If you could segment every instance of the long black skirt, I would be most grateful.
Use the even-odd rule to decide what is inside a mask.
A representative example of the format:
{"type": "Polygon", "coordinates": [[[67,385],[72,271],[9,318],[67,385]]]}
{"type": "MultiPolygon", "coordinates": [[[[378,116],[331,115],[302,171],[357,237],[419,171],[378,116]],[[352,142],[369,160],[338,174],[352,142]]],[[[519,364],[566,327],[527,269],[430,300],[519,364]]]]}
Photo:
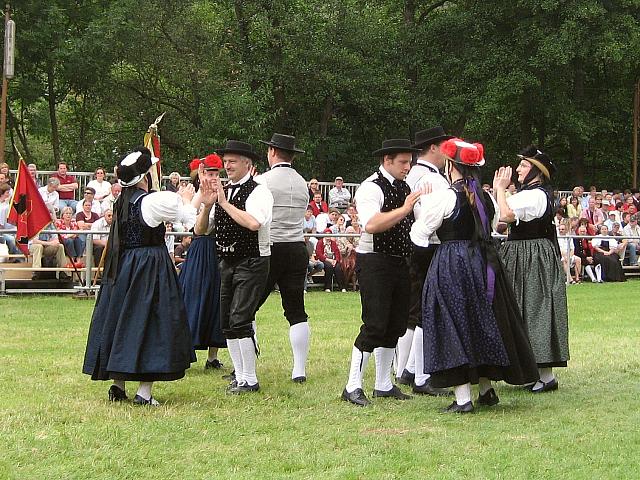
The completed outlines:
{"type": "Polygon", "coordinates": [[[622,266],[620,262],[620,258],[617,254],[605,255],[597,251],[594,255],[594,264],[600,264],[602,269],[603,279],[606,282],[624,282],[626,279],[622,266]]]}
{"type": "Polygon", "coordinates": [[[164,245],[124,250],[120,259],[118,273],[114,281],[104,279],[100,289],[90,326],[82,373],[90,375],[93,380],[106,380],[110,379],[144,381],[174,380],[184,377],[186,369],[197,359],[192,347],[190,333],[174,266],[164,245]]]}
{"type": "Polygon", "coordinates": [[[502,268],[496,270],[495,294],[492,302],[487,298],[485,273],[486,267],[479,248],[468,241],[449,241],[443,242],[436,252],[429,268],[423,292],[423,331],[425,372],[431,374],[431,383],[437,387],[448,387],[470,383],[478,383],[480,377],[505,381],[512,384],[524,384],[538,379],[536,364],[513,294],[509,289],[502,268]]]}
{"type": "Polygon", "coordinates": [[[216,252],[215,239],[210,236],[194,236],[178,278],[185,306],[193,346],[197,351],[211,347],[226,348],[226,340],[221,329],[220,314],[220,272],[216,252]]]}

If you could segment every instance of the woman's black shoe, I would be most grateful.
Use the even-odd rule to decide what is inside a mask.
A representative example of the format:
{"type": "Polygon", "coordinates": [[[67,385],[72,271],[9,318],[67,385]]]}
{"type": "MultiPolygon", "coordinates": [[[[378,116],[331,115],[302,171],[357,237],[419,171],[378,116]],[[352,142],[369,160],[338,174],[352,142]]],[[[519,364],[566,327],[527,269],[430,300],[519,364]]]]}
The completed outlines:
{"type": "Polygon", "coordinates": [[[453,403],[446,408],[442,410],[442,413],[471,413],[475,410],[471,401],[459,406],[455,400],[453,403]]]}
{"type": "Polygon", "coordinates": [[[144,399],[144,398],[137,394],[136,394],[134,398],[133,403],[137,405],[146,405],[156,407],[160,406],[159,402],[156,401],[152,396],[148,399],[144,399]]]}
{"type": "Polygon", "coordinates": [[[125,391],[119,388],[116,384],[112,384],[108,391],[108,395],[109,401],[116,402],[128,400],[128,398],[125,391]]]}
{"type": "Polygon", "coordinates": [[[205,370],[212,369],[221,369],[224,365],[217,359],[215,359],[211,361],[207,360],[204,368],[205,370]]]}
{"type": "Polygon", "coordinates": [[[545,383],[540,380],[539,381],[543,385],[541,388],[537,389],[532,388],[532,393],[540,393],[557,390],[559,385],[557,381],[554,377],[550,382],[545,383]]]}
{"type": "Polygon", "coordinates": [[[499,398],[492,387],[484,394],[480,394],[478,397],[477,404],[483,406],[491,406],[495,405],[499,403],[499,398]]]}

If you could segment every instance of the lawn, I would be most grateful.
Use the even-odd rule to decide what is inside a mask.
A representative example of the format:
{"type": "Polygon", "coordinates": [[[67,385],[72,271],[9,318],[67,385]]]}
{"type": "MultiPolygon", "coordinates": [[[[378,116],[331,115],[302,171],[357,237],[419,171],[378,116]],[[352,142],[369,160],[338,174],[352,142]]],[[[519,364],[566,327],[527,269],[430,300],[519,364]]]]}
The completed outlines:
{"type": "MultiPolygon", "coordinates": [[[[273,294],[258,316],[258,331],[262,352],[257,365],[261,392],[240,397],[227,395],[221,374],[229,372],[230,361],[223,351],[224,372],[204,372],[204,352],[181,381],[156,384],[154,395],[164,405],[156,409],[107,402],[108,383],[94,382],[80,372],[93,301],[56,297],[12,297],[0,299],[0,479],[103,479],[321,478],[325,479],[498,478],[640,478],[640,354],[639,280],[621,284],[569,286],[571,360],[567,369],[558,369],[559,391],[535,396],[518,388],[498,384],[499,405],[464,416],[438,414],[451,400],[423,397],[404,402],[378,398],[370,408],[361,409],[339,400],[346,379],[352,343],[360,325],[359,294],[312,292],[305,296],[312,329],[312,346],[305,385],[291,383],[288,326],[281,314],[278,294],[273,294]]],[[[366,391],[373,389],[374,367],[372,360],[366,373],[366,391]]],[[[129,383],[128,394],[132,397],[136,389],[129,383]]]]}

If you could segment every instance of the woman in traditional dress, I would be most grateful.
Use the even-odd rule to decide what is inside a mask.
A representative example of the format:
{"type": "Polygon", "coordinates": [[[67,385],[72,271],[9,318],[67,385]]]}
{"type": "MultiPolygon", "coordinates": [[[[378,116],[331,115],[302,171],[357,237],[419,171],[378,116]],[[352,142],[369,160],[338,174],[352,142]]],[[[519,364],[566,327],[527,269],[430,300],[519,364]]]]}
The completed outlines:
{"type": "Polygon", "coordinates": [[[520,309],[528,330],[529,337],[539,369],[539,380],[531,386],[531,392],[538,393],[557,390],[558,383],[553,373],[553,367],[566,367],[569,358],[568,335],[568,321],[565,276],[558,247],[556,229],[553,223],[553,199],[550,181],[556,170],[550,158],[533,145],[524,149],[519,155],[520,163],[516,169],[520,188],[516,194],[506,197],[505,190],[511,181],[512,167],[502,167],[495,173],[493,186],[500,213],[500,220],[510,224],[508,237],[500,251],[520,309]]]}
{"type": "Polygon", "coordinates": [[[497,222],[494,205],[489,194],[482,191],[477,169],[484,164],[482,145],[468,143],[456,137],[441,143],[440,150],[445,157],[444,171],[451,188],[422,195],[419,215],[411,230],[411,238],[417,245],[426,243],[435,231],[441,243],[432,260],[425,282],[423,293],[424,370],[431,375],[430,382],[434,387],[454,387],[455,400],[444,412],[466,413],[474,410],[471,400],[471,384],[479,384],[478,406],[492,406],[500,401],[491,384],[491,380],[502,380],[517,385],[535,381],[538,375],[533,355],[513,293],[506,279],[490,235],[497,222]]]}
{"type": "MultiPolygon", "coordinates": [[[[220,318],[220,275],[216,251],[215,235],[213,231],[213,221],[208,231],[201,235],[194,235],[179,276],[179,280],[190,329],[193,346],[195,350],[208,350],[208,357],[205,363],[205,370],[222,368],[223,364],[218,360],[218,348],[226,348],[226,341],[221,329],[220,318]]],[[[201,175],[209,179],[217,178],[222,167],[222,160],[217,154],[211,154],[202,159],[196,159],[190,163],[192,183],[198,190],[201,175]]],[[[200,204],[193,207],[199,208],[200,204]]]]}
{"type": "Polygon", "coordinates": [[[175,269],[164,243],[165,221],[181,222],[189,227],[195,223],[196,211],[191,202],[194,196],[194,188],[190,185],[177,192],[148,192],[150,184],[150,168],[159,160],[146,148],[140,147],[121,159],[116,168],[116,173],[123,190],[114,205],[113,220],[108,241],[103,279],[90,325],[83,369],[94,380],[114,380],[108,392],[110,401],[127,400],[124,381],[140,381],[139,387],[133,401],[139,405],[159,405],[152,395],[152,382],[182,379],[191,362],[196,360],[175,269]]]}

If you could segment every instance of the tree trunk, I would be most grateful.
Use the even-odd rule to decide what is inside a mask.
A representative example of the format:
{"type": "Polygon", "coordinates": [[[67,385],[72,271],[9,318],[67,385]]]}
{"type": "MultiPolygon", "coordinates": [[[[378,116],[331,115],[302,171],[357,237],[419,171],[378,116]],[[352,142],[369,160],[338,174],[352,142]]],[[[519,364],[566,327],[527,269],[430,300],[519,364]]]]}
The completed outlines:
{"type": "Polygon", "coordinates": [[[21,148],[21,152],[27,160],[31,158],[31,153],[28,146],[27,139],[19,127],[20,123],[13,113],[10,107],[7,105],[8,121],[9,129],[11,133],[12,145],[15,145],[13,134],[14,130],[22,147],[21,148]]]}
{"type": "MultiPolygon", "coordinates": [[[[577,132],[569,135],[569,142],[570,156],[572,167],[572,175],[578,184],[582,184],[584,181],[585,168],[584,161],[585,148],[584,143],[577,132]]],[[[584,83],[585,73],[580,59],[576,59],[574,63],[573,107],[574,109],[579,110],[582,108],[584,96],[584,83]]],[[[577,129],[574,126],[574,133],[577,129]]]]}
{"type": "Polygon", "coordinates": [[[47,67],[47,78],[48,98],[49,114],[51,126],[51,137],[54,159],[54,164],[56,165],[61,161],[60,152],[60,146],[58,126],[56,112],[56,98],[54,86],[54,65],[52,61],[49,61],[47,67]]]}
{"type": "Polygon", "coordinates": [[[316,158],[318,167],[318,171],[314,174],[320,178],[326,178],[326,170],[327,152],[326,143],[328,136],[328,132],[329,124],[333,115],[333,105],[334,101],[333,96],[329,95],[325,99],[323,111],[321,116],[319,134],[319,143],[316,152],[316,158]]]}

